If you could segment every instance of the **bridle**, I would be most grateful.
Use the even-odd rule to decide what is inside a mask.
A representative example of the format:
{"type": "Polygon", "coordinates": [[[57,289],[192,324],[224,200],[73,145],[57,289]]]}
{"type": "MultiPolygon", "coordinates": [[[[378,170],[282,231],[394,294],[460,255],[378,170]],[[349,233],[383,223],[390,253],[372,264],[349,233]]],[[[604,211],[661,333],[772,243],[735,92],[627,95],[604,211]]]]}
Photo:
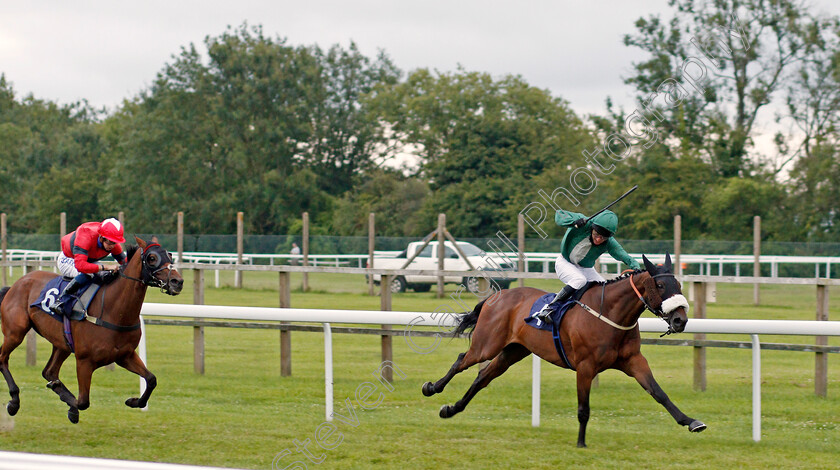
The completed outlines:
{"type": "Polygon", "coordinates": [[[119,275],[124,278],[141,283],[148,286],[160,288],[162,292],[171,295],[167,288],[171,280],[174,267],[173,260],[170,253],[166,251],[157,243],[148,244],[144,250],[141,246],[141,278],[136,278],[126,275],[123,269],[119,269],[119,275]],[[164,270],[168,271],[165,279],[158,278],[157,274],[164,270]],[[153,254],[157,254],[157,259],[153,265],[150,259],[153,254]],[[155,246],[159,249],[152,250],[155,246]]]}
{"type": "MultiPolygon", "coordinates": [[[[630,276],[630,283],[637,296],[647,310],[648,310],[656,316],[664,320],[668,326],[667,331],[660,336],[660,337],[675,333],[668,318],[666,318],[666,314],[669,317],[673,316],[673,310],[667,314],[663,310],[661,305],[656,310],[652,307],[647,299],[641,294],[633,281],[633,273],[630,276]]],[[[671,277],[676,279],[676,276],[672,273],[659,273],[661,274],[651,275],[651,279],[655,279],[661,277],[671,277]]]]}

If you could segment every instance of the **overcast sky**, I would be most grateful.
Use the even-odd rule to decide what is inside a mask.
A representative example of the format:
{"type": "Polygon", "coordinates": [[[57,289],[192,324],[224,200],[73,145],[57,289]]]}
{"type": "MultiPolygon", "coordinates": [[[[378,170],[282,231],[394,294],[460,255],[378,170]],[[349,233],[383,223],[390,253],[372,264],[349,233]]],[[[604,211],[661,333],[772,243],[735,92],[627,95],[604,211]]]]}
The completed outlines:
{"type": "MultiPolygon", "coordinates": [[[[247,0],[225,1],[213,0],[120,2],[112,0],[50,1],[4,1],[0,12],[0,68],[20,98],[31,93],[37,98],[67,103],[85,98],[96,107],[107,106],[110,110],[149,87],[158,72],[184,46],[195,43],[202,52],[204,37],[221,35],[228,25],[263,25],[265,35],[286,37],[290,45],[347,46],[352,39],[364,54],[372,56],[382,48],[404,72],[423,67],[446,71],[455,70],[458,64],[471,71],[486,71],[496,76],[519,74],[531,85],[551,90],[552,94],[568,100],[577,113],[603,112],[606,97],[633,109],[631,90],[622,84],[622,77],[630,74],[632,62],[644,58],[638,51],[622,45],[622,35],[633,32],[633,21],[653,13],[669,14],[667,0],[554,1],[424,0],[415,2],[374,0],[247,0]]],[[[837,15],[840,9],[838,0],[814,0],[823,9],[837,15]]]]}

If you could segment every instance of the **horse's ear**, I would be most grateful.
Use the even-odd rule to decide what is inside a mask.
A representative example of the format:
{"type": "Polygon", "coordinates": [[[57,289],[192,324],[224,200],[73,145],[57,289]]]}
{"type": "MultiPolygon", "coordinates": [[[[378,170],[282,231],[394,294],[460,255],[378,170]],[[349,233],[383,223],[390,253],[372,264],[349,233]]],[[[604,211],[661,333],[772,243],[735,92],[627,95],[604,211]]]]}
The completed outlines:
{"type": "Polygon", "coordinates": [[[143,240],[137,236],[135,234],[135,239],[138,245],[141,249],[145,250],[147,246],[147,243],[143,240]]]}
{"type": "Polygon", "coordinates": [[[673,272],[672,266],[672,262],[670,256],[670,254],[666,251],[665,263],[664,266],[667,270],[669,272],[673,272]]]}
{"type": "Polygon", "coordinates": [[[656,274],[657,270],[656,266],[643,254],[642,256],[643,262],[647,271],[652,274],[656,274]]]}

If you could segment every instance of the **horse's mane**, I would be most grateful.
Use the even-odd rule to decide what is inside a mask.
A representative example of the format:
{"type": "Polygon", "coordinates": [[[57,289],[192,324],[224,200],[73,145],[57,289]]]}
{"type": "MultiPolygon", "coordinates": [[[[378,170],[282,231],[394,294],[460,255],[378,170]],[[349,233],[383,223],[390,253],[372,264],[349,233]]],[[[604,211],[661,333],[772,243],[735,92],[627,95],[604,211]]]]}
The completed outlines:
{"type": "Polygon", "coordinates": [[[612,279],[607,280],[603,282],[599,282],[598,284],[607,285],[613,284],[623,280],[635,274],[640,274],[648,271],[641,269],[636,269],[634,270],[622,273],[621,275],[612,279]]]}
{"type": "Polygon", "coordinates": [[[136,245],[128,245],[126,249],[126,263],[121,266],[120,265],[120,270],[124,270],[128,263],[137,252],[140,246],[136,245]]]}

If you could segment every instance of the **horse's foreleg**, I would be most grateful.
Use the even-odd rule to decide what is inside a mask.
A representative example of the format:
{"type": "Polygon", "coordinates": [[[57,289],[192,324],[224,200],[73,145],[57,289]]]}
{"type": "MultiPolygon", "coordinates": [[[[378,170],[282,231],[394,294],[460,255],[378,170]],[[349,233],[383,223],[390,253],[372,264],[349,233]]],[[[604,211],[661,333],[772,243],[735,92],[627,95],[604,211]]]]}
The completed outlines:
{"type": "Polygon", "coordinates": [[[63,402],[72,407],[76,407],[76,398],[59,379],[59,371],[65,361],[70,355],[69,351],[53,346],[53,350],[51,356],[42,372],[42,376],[48,381],[47,387],[55,392],[63,402]]]}
{"type": "Polygon", "coordinates": [[[510,366],[531,354],[529,350],[520,344],[516,343],[512,343],[504,347],[500,354],[493,359],[490,364],[479,372],[477,377],[463,398],[453,405],[444,405],[440,410],[439,414],[441,418],[448,418],[464,410],[467,405],[476,393],[488,385],[492,380],[505,372],[510,366]]]}
{"type": "Polygon", "coordinates": [[[582,448],[586,447],[585,439],[586,429],[590,415],[590,403],[589,403],[592,381],[595,375],[591,367],[587,367],[585,363],[579,363],[576,372],[576,379],[578,403],[578,410],[579,432],[578,436],[577,447],[582,448]]]}
{"type": "Polygon", "coordinates": [[[699,432],[704,430],[707,426],[702,422],[689,417],[682,412],[669,398],[654,379],[648,363],[641,354],[637,354],[628,360],[622,370],[628,375],[636,379],[641,386],[659,403],[668,411],[678,424],[684,426],[688,426],[689,431],[694,432],[699,432]]]}
{"type": "Polygon", "coordinates": [[[147,387],[141,397],[137,398],[136,397],[127,399],[125,403],[128,406],[134,408],[144,408],[147,404],[149,398],[156,385],[156,377],[147,368],[136,352],[132,352],[131,355],[117,361],[118,365],[144,378],[147,387]]]}
{"type": "Polygon", "coordinates": [[[14,416],[19,411],[20,405],[19,395],[20,391],[13,378],[9,369],[8,362],[9,356],[14,349],[21,344],[25,335],[29,331],[29,326],[22,330],[18,329],[13,332],[8,328],[4,328],[4,340],[0,352],[0,371],[3,375],[9,388],[9,393],[11,398],[7,405],[7,411],[10,416],[14,416]]]}

